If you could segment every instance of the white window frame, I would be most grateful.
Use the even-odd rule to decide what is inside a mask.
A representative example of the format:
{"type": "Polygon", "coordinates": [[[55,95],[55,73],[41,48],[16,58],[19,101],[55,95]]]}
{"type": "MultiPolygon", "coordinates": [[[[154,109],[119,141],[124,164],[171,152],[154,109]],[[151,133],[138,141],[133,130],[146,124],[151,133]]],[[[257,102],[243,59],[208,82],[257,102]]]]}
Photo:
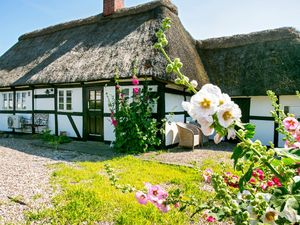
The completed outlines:
{"type": "Polygon", "coordinates": [[[68,89],[66,90],[58,90],[57,96],[58,100],[57,102],[58,106],[58,111],[72,111],[73,109],[73,91],[68,89]],[[68,102],[68,99],[70,99],[70,102],[68,102]],[[70,95],[67,94],[71,93],[70,94],[70,95]],[[62,96],[61,94],[62,92],[62,96]]]}
{"type": "Polygon", "coordinates": [[[13,92],[5,92],[1,93],[2,97],[2,110],[13,110],[14,99],[13,98],[13,92]]]}
{"type": "Polygon", "coordinates": [[[27,108],[27,96],[28,92],[27,91],[21,92],[17,91],[19,92],[16,92],[15,100],[16,104],[16,110],[26,110],[27,108]]]}

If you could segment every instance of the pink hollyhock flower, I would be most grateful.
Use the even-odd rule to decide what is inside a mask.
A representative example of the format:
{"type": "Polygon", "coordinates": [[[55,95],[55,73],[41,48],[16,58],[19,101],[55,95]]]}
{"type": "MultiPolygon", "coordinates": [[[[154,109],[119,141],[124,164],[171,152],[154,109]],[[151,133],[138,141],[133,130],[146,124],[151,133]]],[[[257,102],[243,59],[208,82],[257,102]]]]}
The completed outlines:
{"type": "Polygon", "coordinates": [[[256,184],[256,180],[253,176],[252,178],[250,178],[249,182],[252,184],[256,184]]]}
{"type": "Polygon", "coordinates": [[[153,201],[160,200],[165,200],[168,196],[168,192],[167,192],[162,188],[158,185],[154,185],[152,186],[151,184],[147,183],[146,186],[148,189],[148,195],[151,201],[152,199],[153,201]]]}
{"type": "Polygon", "coordinates": [[[166,213],[169,211],[171,210],[169,209],[171,209],[169,205],[168,205],[165,201],[161,203],[158,208],[159,208],[160,211],[166,213]]]}
{"type": "Polygon", "coordinates": [[[136,191],[135,197],[139,203],[144,205],[147,204],[148,200],[148,199],[147,195],[140,191],[138,191],[137,193],[136,191]]]}
{"type": "Polygon", "coordinates": [[[274,183],[275,184],[279,187],[283,186],[282,185],[279,179],[280,178],[274,177],[272,180],[274,183]]]}
{"type": "Polygon", "coordinates": [[[116,85],[115,88],[118,90],[120,90],[120,85],[116,85]]]}
{"type": "Polygon", "coordinates": [[[300,123],[295,130],[295,134],[297,140],[298,137],[300,137],[300,123]]]}
{"type": "Polygon", "coordinates": [[[208,216],[206,220],[208,222],[215,222],[217,220],[212,216],[208,216]]]}
{"type": "Polygon", "coordinates": [[[134,94],[136,94],[136,96],[139,92],[139,88],[138,87],[134,87],[133,90],[134,94]]]}
{"type": "Polygon", "coordinates": [[[270,187],[274,186],[274,182],[272,181],[267,181],[267,186],[270,187]]]}
{"type": "Polygon", "coordinates": [[[138,78],[134,76],[132,79],[132,84],[134,85],[138,85],[139,84],[139,80],[137,79],[138,78]]]}
{"type": "Polygon", "coordinates": [[[296,129],[299,123],[298,123],[297,119],[296,119],[293,117],[288,117],[283,120],[283,124],[286,130],[291,131],[296,129]]]}
{"type": "Polygon", "coordinates": [[[174,208],[179,208],[180,207],[180,203],[178,202],[177,201],[174,205],[174,208]]]}
{"type": "Polygon", "coordinates": [[[263,180],[264,178],[264,172],[260,169],[255,169],[257,170],[253,171],[252,175],[255,177],[258,177],[260,179],[258,180],[263,180]]]}
{"type": "Polygon", "coordinates": [[[112,118],[112,122],[111,120],[113,126],[116,127],[118,123],[118,121],[112,118]]]}
{"type": "Polygon", "coordinates": [[[203,177],[205,182],[207,183],[211,183],[211,180],[213,172],[211,169],[206,169],[203,173],[203,177]]]}
{"type": "Polygon", "coordinates": [[[262,189],[265,190],[267,189],[268,185],[265,183],[264,182],[261,186],[262,189]]]}

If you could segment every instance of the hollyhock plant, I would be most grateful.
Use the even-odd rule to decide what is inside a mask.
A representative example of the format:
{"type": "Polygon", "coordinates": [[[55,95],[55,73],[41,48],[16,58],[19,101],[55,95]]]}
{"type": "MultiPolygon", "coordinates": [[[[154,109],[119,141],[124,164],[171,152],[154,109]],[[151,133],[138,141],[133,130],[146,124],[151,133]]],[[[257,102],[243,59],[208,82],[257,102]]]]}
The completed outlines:
{"type": "Polygon", "coordinates": [[[203,173],[203,177],[205,182],[208,183],[212,182],[211,181],[211,179],[213,172],[211,169],[206,169],[203,173]]]}

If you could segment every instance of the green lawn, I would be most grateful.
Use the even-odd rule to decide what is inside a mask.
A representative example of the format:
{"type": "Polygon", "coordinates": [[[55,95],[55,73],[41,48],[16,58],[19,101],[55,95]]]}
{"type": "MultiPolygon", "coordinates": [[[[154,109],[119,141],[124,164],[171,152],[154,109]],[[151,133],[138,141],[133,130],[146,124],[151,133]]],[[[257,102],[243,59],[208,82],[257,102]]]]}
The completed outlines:
{"type": "MultiPolygon", "coordinates": [[[[193,195],[200,199],[204,200],[211,197],[212,193],[200,191],[199,187],[203,184],[203,178],[195,169],[182,166],[175,166],[152,162],[144,161],[131,156],[127,156],[103,162],[88,162],[78,163],[73,166],[62,164],[56,165],[52,178],[53,187],[58,187],[60,191],[58,195],[54,197],[53,202],[54,207],[37,212],[28,212],[27,217],[28,223],[35,221],[54,224],[81,224],[85,222],[88,224],[93,224],[97,222],[113,222],[117,224],[190,224],[190,219],[191,209],[185,212],[178,212],[178,210],[171,210],[169,213],[163,214],[150,204],[144,206],[137,203],[133,193],[123,193],[111,185],[103,165],[109,163],[118,176],[120,184],[129,184],[139,189],[143,189],[145,181],[154,184],[159,184],[168,189],[179,187],[184,191],[185,195],[193,195]]],[[[221,170],[220,165],[214,165],[214,162],[208,160],[206,164],[215,170],[221,170]]]]}

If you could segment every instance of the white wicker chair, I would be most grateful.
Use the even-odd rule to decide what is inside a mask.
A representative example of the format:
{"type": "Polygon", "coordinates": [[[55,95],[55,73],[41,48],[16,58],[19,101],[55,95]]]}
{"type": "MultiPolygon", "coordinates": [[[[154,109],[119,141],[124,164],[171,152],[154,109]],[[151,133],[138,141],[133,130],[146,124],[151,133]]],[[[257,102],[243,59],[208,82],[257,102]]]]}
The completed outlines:
{"type": "Polygon", "coordinates": [[[202,137],[202,133],[200,129],[200,128],[195,125],[183,123],[181,122],[176,122],[177,126],[179,135],[179,146],[183,147],[192,148],[194,151],[194,147],[200,145],[198,146],[203,146],[202,137]]]}

